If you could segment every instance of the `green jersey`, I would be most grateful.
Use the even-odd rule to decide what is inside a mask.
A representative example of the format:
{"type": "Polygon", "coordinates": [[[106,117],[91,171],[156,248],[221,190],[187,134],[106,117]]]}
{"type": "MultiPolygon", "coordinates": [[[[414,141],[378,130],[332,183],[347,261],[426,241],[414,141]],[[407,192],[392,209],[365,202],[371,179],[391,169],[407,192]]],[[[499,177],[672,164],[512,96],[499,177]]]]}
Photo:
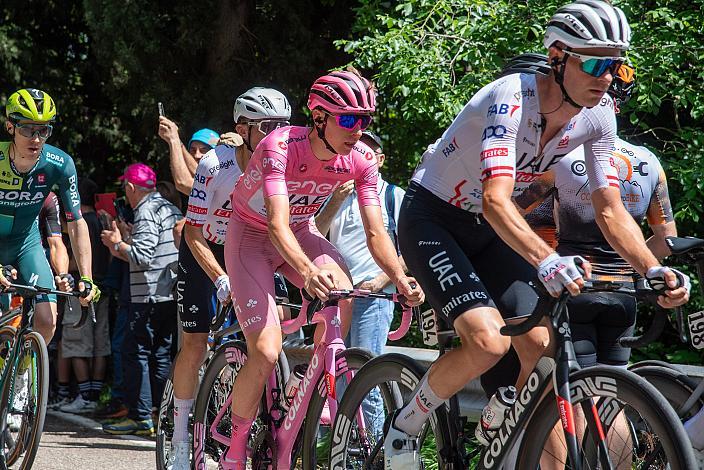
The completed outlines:
{"type": "Polygon", "coordinates": [[[24,237],[32,231],[45,198],[55,185],[59,187],[56,194],[61,198],[67,222],[81,219],[80,202],[77,176],[73,159],[63,151],[45,143],[37,162],[31,170],[23,174],[18,172],[9,157],[9,142],[0,142],[0,239],[14,239],[24,237]]]}

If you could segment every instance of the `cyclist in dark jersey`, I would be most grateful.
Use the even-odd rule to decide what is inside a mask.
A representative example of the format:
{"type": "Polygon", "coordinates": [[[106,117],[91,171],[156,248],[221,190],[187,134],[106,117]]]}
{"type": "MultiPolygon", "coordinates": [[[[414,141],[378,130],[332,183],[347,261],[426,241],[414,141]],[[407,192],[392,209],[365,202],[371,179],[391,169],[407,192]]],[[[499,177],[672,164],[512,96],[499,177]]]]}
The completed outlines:
{"type": "MultiPolygon", "coordinates": [[[[48,94],[40,90],[30,88],[20,90],[11,95],[7,103],[5,128],[12,138],[10,142],[0,142],[0,244],[4,247],[0,252],[0,264],[5,265],[11,264],[18,268],[19,282],[46,287],[54,287],[54,278],[41,245],[37,216],[46,197],[56,184],[64,206],[69,233],[81,276],[80,288],[90,289],[90,294],[80,301],[85,305],[99,297],[99,291],[92,280],[90,240],[87,227],[81,216],[77,175],[72,158],[61,150],[45,143],[52,131],[56,113],[54,101],[48,94]]],[[[56,298],[50,295],[38,297],[34,326],[48,343],[54,334],[56,318],[56,298]]],[[[68,279],[56,277],[61,290],[70,290],[68,279]]],[[[8,285],[9,281],[0,274],[0,285],[8,285]]]]}

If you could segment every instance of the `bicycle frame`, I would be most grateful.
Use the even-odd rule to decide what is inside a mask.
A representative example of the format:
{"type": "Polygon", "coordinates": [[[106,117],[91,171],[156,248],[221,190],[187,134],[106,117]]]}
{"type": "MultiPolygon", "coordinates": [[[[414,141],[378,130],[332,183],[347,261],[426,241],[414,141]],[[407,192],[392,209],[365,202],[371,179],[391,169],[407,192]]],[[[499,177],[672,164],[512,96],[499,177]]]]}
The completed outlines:
{"type": "MultiPolygon", "coordinates": [[[[323,397],[327,396],[332,419],[337,414],[336,390],[335,385],[338,355],[346,349],[341,335],[340,322],[338,315],[339,309],[336,302],[331,305],[329,304],[313,316],[312,323],[323,323],[325,327],[323,339],[315,348],[310,362],[296,394],[286,414],[282,415],[279,404],[279,398],[283,391],[284,384],[278,384],[276,371],[272,372],[265,387],[266,405],[273,425],[271,429],[276,447],[277,468],[291,468],[291,457],[297,437],[306,417],[305,413],[314,393],[318,393],[323,397]],[[314,387],[323,375],[325,379],[325,386],[322,390],[314,387]]],[[[218,432],[217,428],[224,415],[229,411],[232,403],[231,393],[210,425],[212,438],[228,447],[231,439],[218,432]]],[[[245,358],[237,358],[233,357],[233,361],[242,364],[245,358]]]]}
{"type": "MultiPolygon", "coordinates": [[[[557,400],[558,413],[566,441],[569,457],[575,470],[581,470],[581,464],[575,426],[573,407],[571,403],[569,373],[580,369],[573,347],[569,325],[569,317],[566,305],[570,294],[564,293],[554,304],[550,316],[551,327],[555,333],[556,347],[555,360],[547,357],[541,358],[523,386],[520,390],[515,403],[508,412],[501,427],[497,431],[495,436],[481,454],[478,469],[482,470],[497,469],[503,466],[510,451],[517,443],[522,430],[531,418],[545,393],[551,378],[557,400]]],[[[600,450],[600,457],[603,468],[612,468],[607,449],[605,436],[596,406],[592,402],[590,407],[586,403],[582,405],[588,429],[596,429],[590,435],[600,450]]],[[[608,392],[608,384],[598,384],[600,389],[606,388],[604,395],[615,395],[608,392]]]]}

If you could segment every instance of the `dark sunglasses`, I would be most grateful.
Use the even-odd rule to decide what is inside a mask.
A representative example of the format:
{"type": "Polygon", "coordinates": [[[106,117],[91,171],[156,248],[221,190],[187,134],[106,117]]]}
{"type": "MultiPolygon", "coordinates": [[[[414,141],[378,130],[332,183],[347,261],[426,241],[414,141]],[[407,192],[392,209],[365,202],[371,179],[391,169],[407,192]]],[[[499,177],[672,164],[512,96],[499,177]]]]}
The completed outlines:
{"type": "Polygon", "coordinates": [[[565,50],[564,53],[581,61],[581,70],[586,73],[594,77],[601,77],[604,73],[608,71],[615,76],[625,61],[625,57],[613,57],[593,56],[580,54],[565,50]]]}
{"type": "Polygon", "coordinates": [[[356,128],[359,123],[361,130],[367,129],[371,124],[372,120],[372,116],[363,114],[348,114],[334,115],[326,113],[327,114],[334,117],[338,126],[348,130],[352,130],[356,128]]]}
{"type": "Polygon", "coordinates": [[[27,138],[33,138],[37,136],[41,139],[45,140],[52,135],[53,125],[28,124],[24,124],[17,122],[13,122],[14,126],[18,129],[19,134],[27,138]]]}

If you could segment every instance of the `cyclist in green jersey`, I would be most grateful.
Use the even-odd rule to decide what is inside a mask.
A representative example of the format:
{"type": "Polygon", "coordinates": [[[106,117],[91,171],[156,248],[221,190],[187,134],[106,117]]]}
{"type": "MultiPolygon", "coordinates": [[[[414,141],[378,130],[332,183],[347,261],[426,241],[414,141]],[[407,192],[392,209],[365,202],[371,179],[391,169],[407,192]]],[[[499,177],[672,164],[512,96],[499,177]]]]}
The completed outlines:
{"type": "MultiPolygon", "coordinates": [[[[0,247],[0,264],[16,266],[21,283],[55,288],[54,280],[61,290],[70,290],[70,280],[66,277],[53,276],[42,247],[37,217],[45,198],[54,186],[58,186],[57,192],[63,203],[71,242],[81,276],[78,288],[90,290],[89,295],[81,300],[83,306],[99,299],[100,291],[92,281],[90,240],[87,226],[81,215],[76,169],[72,158],[60,149],[45,143],[52,132],[56,113],[55,103],[49,95],[41,90],[29,88],[19,90],[11,95],[6,105],[6,121],[5,128],[12,138],[10,142],[0,142],[0,247]]],[[[40,333],[48,344],[54,334],[56,319],[56,297],[49,295],[38,296],[33,328],[40,333]]],[[[0,272],[0,285],[7,286],[10,282],[0,272]]]]}

